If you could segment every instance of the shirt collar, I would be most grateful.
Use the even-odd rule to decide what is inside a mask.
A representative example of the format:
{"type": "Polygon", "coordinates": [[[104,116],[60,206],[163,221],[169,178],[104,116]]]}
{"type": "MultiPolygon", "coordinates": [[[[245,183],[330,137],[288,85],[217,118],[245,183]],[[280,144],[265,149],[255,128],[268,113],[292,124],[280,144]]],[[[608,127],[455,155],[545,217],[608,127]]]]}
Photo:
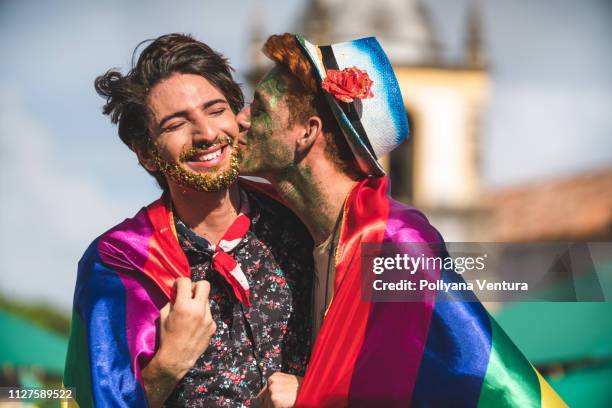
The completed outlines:
{"type": "MultiPolygon", "coordinates": [[[[173,210],[175,226],[179,243],[186,254],[193,253],[205,253],[211,255],[215,252],[212,245],[207,239],[198,235],[179,218],[175,211],[173,210]]],[[[262,208],[262,204],[258,197],[250,192],[239,187],[243,202],[246,201],[246,205],[251,216],[251,225],[243,240],[248,238],[251,234],[253,226],[257,223],[260,218],[262,208]]],[[[241,211],[244,207],[242,205],[241,211]]]]}

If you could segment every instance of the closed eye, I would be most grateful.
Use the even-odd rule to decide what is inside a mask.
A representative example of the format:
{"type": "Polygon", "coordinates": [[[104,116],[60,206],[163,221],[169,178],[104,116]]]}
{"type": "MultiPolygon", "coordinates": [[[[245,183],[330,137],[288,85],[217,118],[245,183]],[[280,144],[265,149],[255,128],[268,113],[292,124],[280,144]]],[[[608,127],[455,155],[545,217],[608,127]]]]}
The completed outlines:
{"type": "Polygon", "coordinates": [[[225,107],[221,108],[216,109],[210,113],[211,115],[215,116],[219,116],[224,113],[225,113],[226,109],[225,107]]]}
{"type": "Polygon", "coordinates": [[[174,131],[179,129],[183,126],[185,122],[176,122],[178,123],[173,123],[161,129],[161,133],[165,133],[174,131]]]}

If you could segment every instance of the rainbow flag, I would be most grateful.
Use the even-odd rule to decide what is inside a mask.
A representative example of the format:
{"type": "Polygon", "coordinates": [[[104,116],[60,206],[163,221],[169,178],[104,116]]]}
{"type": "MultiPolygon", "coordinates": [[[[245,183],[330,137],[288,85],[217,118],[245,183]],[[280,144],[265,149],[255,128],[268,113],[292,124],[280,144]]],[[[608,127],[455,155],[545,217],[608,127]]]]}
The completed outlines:
{"type": "MultiPolygon", "coordinates": [[[[308,368],[297,398],[296,407],[377,407],[443,407],[564,407],[563,402],[479,302],[439,301],[439,294],[433,293],[422,302],[369,302],[361,299],[361,243],[382,242],[443,243],[439,234],[419,211],[392,200],[387,193],[388,179],[371,177],[358,184],[347,198],[336,257],[336,273],[333,299],[315,343],[308,368]]],[[[453,278],[442,272],[441,279],[448,280],[453,278]]]]}
{"type": "Polygon", "coordinates": [[[65,387],[76,387],[76,401],[80,407],[135,407],[148,406],[142,382],[141,370],[152,357],[157,348],[157,334],[156,321],[159,317],[159,311],[173,296],[173,286],[175,278],[191,276],[188,262],[178,242],[167,197],[162,197],[98,238],[89,247],[80,261],[75,291],[71,333],[67,357],[64,382],[65,387]]]}

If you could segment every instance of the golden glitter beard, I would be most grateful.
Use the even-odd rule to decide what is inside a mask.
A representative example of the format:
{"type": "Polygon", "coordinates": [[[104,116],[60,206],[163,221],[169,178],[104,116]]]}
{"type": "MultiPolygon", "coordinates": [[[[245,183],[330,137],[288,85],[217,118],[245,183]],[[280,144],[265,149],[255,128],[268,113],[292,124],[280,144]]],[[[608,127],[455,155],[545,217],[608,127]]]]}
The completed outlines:
{"type": "MultiPolygon", "coordinates": [[[[233,146],[232,140],[228,138],[228,142],[227,146],[232,148],[230,156],[230,167],[218,173],[207,175],[189,171],[182,167],[180,163],[184,162],[206,150],[202,148],[191,148],[181,153],[179,157],[179,163],[168,161],[162,158],[157,148],[153,147],[153,159],[160,172],[165,176],[175,181],[182,186],[187,187],[196,191],[209,192],[225,190],[238,178],[240,162],[242,158],[241,151],[233,146]]],[[[209,145],[206,149],[211,148],[209,145]]],[[[221,142],[215,143],[220,144],[221,142]]]]}

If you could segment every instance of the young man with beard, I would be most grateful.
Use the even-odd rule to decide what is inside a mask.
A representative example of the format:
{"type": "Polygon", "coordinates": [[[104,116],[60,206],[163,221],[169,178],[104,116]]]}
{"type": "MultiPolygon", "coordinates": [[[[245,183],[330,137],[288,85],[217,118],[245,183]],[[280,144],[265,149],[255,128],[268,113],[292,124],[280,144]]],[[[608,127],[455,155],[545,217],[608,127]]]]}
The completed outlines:
{"type": "Polygon", "coordinates": [[[135,152],[142,166],[154,176],[164,191],[161,198],[94,240],[80,262],[74,300],[73,322],[65,375],[65,386],[75,388],[79,406],[248,406],[273,372],[304,373],[309,351],[312,240],[304,227],[290,211],[261,194],[246,190],[236,182],[241,155],[236,146],[239,130],[234,115],[244,106],[240,87],[233,81],[227,61],[204,44],[186,35],[172,34],[157,38],[142,51],[136,64],[126,76],[112,70],[96,79],[96,91],[107,100],[103,111],[118,125],[120,139],[135,152]]]}
{"type": "MultiPolygon", "coordinates": [[[[313,302],[313,334],[316,338],[305,379],[287,374],[273,374],[259,398],[267,406],[329,407],[350,406],[534,406],[563,404],[477,300],[447,299],[441,292],[423,291],[418,301],[388,302],[372,301],[367,273],[361,274],[361,252],[363,243],[409,244],[408,255],[419,258],[426,249],[429,256],[446,256],[446,250],[441,236],[420,211],[392,200],[387,194],[388,180],[378,159],[396,147],[408,136],[408,125],[402,96],[390,63],[375,37],[327,46],[315,46],[298,35],[270,36],[262,51],[277,64],[256,87],[252,104],[237,116],[244,130],[242,144],[246,156],[240,169],[243,173],[265,177],[272,183],[280,197],[304,222],[314,239],[315,275],[313,302]]],[[[458,279],[452,270],[419,271],[417,276],[447,280],[458,279]]]]}

